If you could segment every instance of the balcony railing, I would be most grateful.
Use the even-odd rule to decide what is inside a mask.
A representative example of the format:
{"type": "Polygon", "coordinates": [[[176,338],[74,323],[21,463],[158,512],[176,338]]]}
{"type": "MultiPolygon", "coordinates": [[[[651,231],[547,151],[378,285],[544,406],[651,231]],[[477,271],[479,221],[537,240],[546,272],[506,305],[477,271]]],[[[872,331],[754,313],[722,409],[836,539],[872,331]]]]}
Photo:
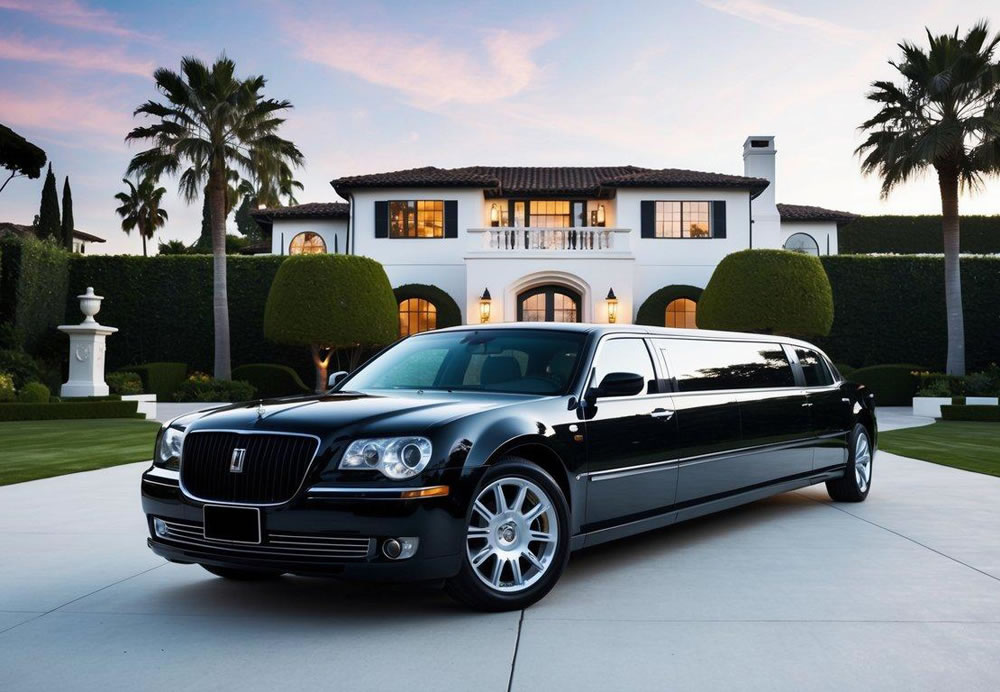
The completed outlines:
{"type": "Polygon", "coordinates": [[[561,251],[570,253],[575,252],[629,252],[629,229],[596,227],[556,228],[530,227],[491,227],[487,228],[468,229],[472,250],[506,252],[561,251]]]}

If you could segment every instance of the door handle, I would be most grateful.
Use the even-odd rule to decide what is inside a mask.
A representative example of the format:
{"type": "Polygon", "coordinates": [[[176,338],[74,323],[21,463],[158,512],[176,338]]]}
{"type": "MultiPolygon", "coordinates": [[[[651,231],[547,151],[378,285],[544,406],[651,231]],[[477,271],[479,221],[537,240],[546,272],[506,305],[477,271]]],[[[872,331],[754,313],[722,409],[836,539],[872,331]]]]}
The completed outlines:
{"type": "Polygon", "coordinates": [[[674,411],[669,409],[657,408],[652,411],[650,415],[655,418],[661,418],[665,420],[668,420],[672,418],[674,414],[674,411]]]}
{"type": "Polygon", "coordinates": [[[814,403],[810,402],[806,402],[801,404],[802,407],[812,407],[814,403]]]}

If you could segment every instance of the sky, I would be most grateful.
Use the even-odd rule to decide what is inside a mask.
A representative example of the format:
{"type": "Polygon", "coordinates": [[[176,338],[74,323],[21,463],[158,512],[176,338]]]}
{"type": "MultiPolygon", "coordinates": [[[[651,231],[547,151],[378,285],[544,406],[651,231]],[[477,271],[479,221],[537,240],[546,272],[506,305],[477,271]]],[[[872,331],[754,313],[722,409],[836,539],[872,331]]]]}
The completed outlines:
{"type": "MultiPolygon", "coordinates": [[[[181,57],[191,55],[209,61],[223,53],[235,60],[239,75],[263,74],[267,79],[266,95],[294,103],[281,132],[302,150],[306,163],[295,175],[306,186],[298,201],[339,201],[329,182],[336,177],[430,165],[625,165],[742,173],[742,143],[748,135],[776,135],[778,201],[867,213],[939,213],[940,202],[934,177],[907,184],[882,201],[877,179],[862,177],[854,150],[862,138],[856,127],[875,111],[864,96],[872,79],[891,79],[899,40],[924,41],[924,26],[939,34],[986,17],[1000,31],[996,0],[840,0],[833,2],[778,0],[704,0],[644,2],[479,2],[298,2],[273,0],[202,2],[99,2],[95,0],[0,0],[0,121],[48,152],[61,194],[64,176],[71,178],[76,228],[108,239],[88,252],[141,253],[138,235],[126,236],[114,211],[128,160],[142,147],[123,141],[129,129],[144,122],[131,114],[144,101],[158,98],[151,74],[159,66],[178,69],[181,57]]],[[[0,195],[0,220],[29,224],[38,210],[43,178],[15,178],[0,195]]],[[[188,205],[176,194],[175,180],[163,179],[170,220],[157,239],[193,242],[200,232],[201,202],[188,205]]],[[[1000,180],[993,179],[984,192],[961,199],[962,213],[1000,214],[1000,180]]]]}

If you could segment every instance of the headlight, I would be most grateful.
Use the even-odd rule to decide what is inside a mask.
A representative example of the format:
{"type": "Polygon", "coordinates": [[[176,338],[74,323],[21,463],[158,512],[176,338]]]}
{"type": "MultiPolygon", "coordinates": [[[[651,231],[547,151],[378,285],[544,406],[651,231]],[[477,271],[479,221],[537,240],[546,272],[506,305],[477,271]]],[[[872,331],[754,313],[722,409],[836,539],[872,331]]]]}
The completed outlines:
{"type": "Polygon", "coordinates": [[[160,436],[159,441],[156,447],[154,458],[154,465],[173,470],[178,470],[185,431],[171,427],[166,427],[160,436]]]}
{"type": "Polygon", "coordinates": [[[432,447],[430,440],[422,437],[396,437],[398,438],[361,439],[353,441],[348,447],[339,465],[341,470],[377,470],[390,479],[398,480],[410,478],[420,473],[427,465],[431,459],[432,447]]]}

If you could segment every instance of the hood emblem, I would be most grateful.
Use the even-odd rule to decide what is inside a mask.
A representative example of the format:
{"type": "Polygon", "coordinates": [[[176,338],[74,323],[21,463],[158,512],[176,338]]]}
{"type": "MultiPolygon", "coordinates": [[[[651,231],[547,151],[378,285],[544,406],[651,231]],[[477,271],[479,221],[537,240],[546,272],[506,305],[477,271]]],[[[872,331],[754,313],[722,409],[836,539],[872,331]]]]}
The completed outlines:
{"type": "Polygon", "coordinates": [[[244,464],[246,453],[246,448],[234,448],[231,455],[230,466],[230,473],[242,473],[244,469],[244,464]]]}
{"type": "Polygon", "coordinates": [[[266,412],[266,410],[261,400],[259,400],[256,410],[256,412],[258,419],[262,419],[266,412]]]}

